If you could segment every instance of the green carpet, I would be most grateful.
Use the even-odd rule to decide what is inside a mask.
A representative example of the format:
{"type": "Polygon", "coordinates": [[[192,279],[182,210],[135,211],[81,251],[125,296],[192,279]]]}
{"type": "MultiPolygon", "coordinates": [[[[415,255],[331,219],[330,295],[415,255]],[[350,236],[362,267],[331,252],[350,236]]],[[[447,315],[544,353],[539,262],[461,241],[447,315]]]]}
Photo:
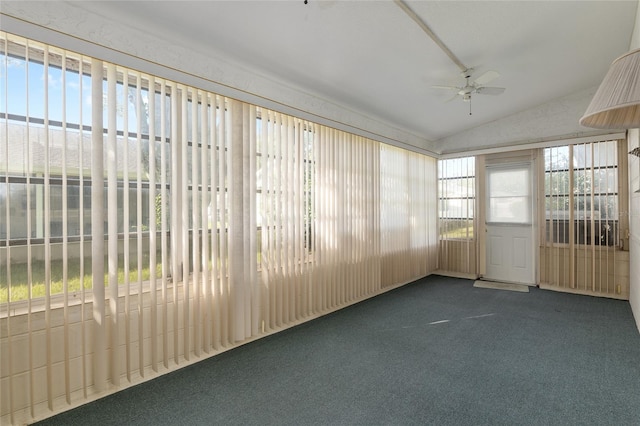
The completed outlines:
{"type": "Polygon", "coordinates": [[[51,418],[40,424],[47,425],[556,425],[640,425],[640,337],[627,302],[533,289],[528,293],[473,288],[473,281],[432,276],[324,317],[240,347],[220,355],[51,418]]]}

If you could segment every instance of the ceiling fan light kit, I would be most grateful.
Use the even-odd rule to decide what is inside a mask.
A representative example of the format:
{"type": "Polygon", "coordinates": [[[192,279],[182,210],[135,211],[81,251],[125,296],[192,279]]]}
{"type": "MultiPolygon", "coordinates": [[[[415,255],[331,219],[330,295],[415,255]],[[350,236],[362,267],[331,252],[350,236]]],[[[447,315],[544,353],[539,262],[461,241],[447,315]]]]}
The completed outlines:
{"type": "MultiPolygon", "coordinates": [[[[493,70],[489,70],[473,80],[471,80],[474,71],[472,68],[468,68],[461,73],[466,81],[465,86],[461,87],[457,86],[431,86],[434,88],[440,89],[453,90],[457,92],[452,100],[459,96],[461,97],[464,102],[471,102],[472,95],[478,94],[481,95],[501,95],[505,90],[505,88],[484,86],[486,84],[492,81],[500,76],[500,74],[493,70]]],[[[470,106],[469,115],[472,115],[470,106]]]]}
{"type": "Polygon", "coordinates": [[[595,94],[584,115],[579,121],[582,126],[604,129],[627,129],[640,127],[640,48],[629,52],[616,59],[612,64],[595,94]]]}
{"type": "MultiPolygon", "coordinates": [[[[451,90],[455,90],[457,93],[452,100],[459,96],[466,102],[470,104],[472,95],[476,94],[497,95],[502,94],[506,88],[483,86],[501,75],[493,70],[485,72],[474,80],[470,80],[475,69],[465,66],[460,60],[444,43],[422,19],[406,4],[404,0],[394,0],[397,5],[413,20],[417,23],[420,27],[449,58],[458,66],[461,71],[462,76],[466,79],[466,83],[464,87],[450,86],[431,86],[434,88],[451,90]]],[[[469,106],[469,115],[472,115],[471,110],[471,106],[469,106]]]]}

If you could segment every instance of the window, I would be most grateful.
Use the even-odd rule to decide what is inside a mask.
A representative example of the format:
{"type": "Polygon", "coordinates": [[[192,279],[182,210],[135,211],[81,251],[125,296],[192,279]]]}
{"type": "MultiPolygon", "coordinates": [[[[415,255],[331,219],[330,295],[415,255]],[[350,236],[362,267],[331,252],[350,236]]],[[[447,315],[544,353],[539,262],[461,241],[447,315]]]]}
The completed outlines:
{"type": "Polygon", "coordinates": [[[475,194],[475,157],[466,157],[464,158],[448,159],[438,161],[438,186],[439,208],[439,234],[441,239],[474,239],[474,216],[475,194]]]}
{"type": "Polygon", "coordinates": [[[572,238],[575,244],[607,246],[614,246],[619,239],[618,182],[618,158],[617,141],[598,142],[548,148],[544,149],[545,178],[544,176],[546,236],[547,243],[568,244],[572,238]]]}
{"type": "Polygon", "coordinates": [[[487,214],[487,222],[492,223],[530,224],[532,214],[531,207],[531,186],[530,167],[527,165],[523,166],[506,168],[496,167],[487,168],[488,180],[489,208],[487,214]]]}
{"type": "MultiPolygon", "coordinates": [[[[0,318],[9,334],[1,340],[2,354],[8,354],[7,395],[16,398],[15,413],[36,413],[66,399],[71,405],[106,388],[193,360],[379,293],[382,289],[425,276],[435,268],[435,159],[234,99],[191,86],[0,32],[0,318]],[[47,403],[27,396],[24,363],[10,361],[13,353],[32,359],[27,372],[32,383],[45,383],[47,403]],[[127,362],[106,362],[114,346],[120,348],[127,362]],[[31,321],[31,314],[44,311],[45,321],[31,321]],[[31,328],[9,327],[14,318],[31,328]],[[64,352],[64,362],[53,361],[64,352]],[[46,356],[33,355],[45,349],[46,356]]],[[[17,414],[16,424],[34,420],[17,414]]]]}

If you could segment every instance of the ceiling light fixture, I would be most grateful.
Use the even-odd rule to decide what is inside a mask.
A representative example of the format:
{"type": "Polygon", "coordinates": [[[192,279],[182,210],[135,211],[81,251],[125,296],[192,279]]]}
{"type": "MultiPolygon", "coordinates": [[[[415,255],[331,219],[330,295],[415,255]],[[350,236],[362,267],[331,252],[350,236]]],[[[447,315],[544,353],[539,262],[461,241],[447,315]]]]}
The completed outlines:
{"type": "Polygon", "coordinates": [[[615,60],[608,71],[590,103],[584,115],[579,121],[582,126],[604,129],[627,129],[640,127],[640,48],[629,52],[615,60]]]}

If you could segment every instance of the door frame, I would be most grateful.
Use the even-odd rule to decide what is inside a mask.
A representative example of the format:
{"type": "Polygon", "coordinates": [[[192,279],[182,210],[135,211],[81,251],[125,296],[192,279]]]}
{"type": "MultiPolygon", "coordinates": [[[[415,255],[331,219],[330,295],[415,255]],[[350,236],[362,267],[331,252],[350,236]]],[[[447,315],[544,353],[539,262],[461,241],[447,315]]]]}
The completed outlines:
{"type": "Polygon", "coordinates": [[[507,168],[511,166],[529,164],[531,176],[531,237],[530,246],[533,259],[531,283],[521,283],[522,284],[536,286],[539,280],[539,219],[538,215],[539,201],[539,190],[538,150],[533,149],[513,152],[479,155],[476,160],[477,192],[477,217],[478,233],[477,246],[479,254],[477,258],[478,278],[485,278],[487,270],[487,238],[488,178],[487,168],[496,168],[503,167],[507,168]]]}

